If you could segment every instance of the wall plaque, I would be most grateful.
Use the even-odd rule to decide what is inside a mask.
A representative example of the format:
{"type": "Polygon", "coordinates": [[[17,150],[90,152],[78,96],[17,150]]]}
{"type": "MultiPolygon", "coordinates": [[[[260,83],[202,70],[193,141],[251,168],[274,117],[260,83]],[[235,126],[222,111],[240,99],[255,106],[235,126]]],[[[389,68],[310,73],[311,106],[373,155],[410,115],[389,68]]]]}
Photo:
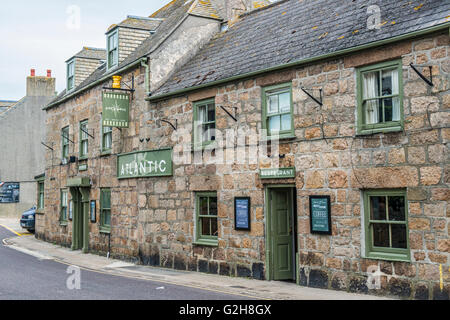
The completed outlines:
{"type": "Polygon", "coordinates": [[[311,229],[311,233],[316,234],[323,234],[330,235],[332,234],[331,215],[331,203],[330,196],[310,196],[310,215],[311,229]]]}
{"type": "Polygon", "coordinates": [[[295,178],[296,171],[295,167],[291,167],[289,168],[266,169],[261,169],[260,172],[260,178],[263,179],[272,179],[291,178],[295,178]]]}

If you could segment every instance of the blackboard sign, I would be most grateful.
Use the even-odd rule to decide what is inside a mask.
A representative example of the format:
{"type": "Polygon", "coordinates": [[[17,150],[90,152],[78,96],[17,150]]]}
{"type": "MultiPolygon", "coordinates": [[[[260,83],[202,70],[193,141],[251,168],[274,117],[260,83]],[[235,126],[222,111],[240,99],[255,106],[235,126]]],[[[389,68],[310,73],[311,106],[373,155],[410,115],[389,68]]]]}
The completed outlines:
{"type": "Polygon", "coordinates": [[[331,208],[330,204],[331,204],[330,196],[310,196],[310,213],[311,229],[311,233],[316,234],[323,234],[330,235],[332,234],[331,217],[331,208]]]}
{"type": "Polygon", "coordinates": [[[235,199],[235,230],[240,230],[249,231],[251,230],[250,217],[250,198],[246,197],[246,198],[242,197],[238,197],[236,198],[235,199]]]}
{"type": "Polygon", "coordinates": [[[19,203],[20,193],[20,184],[18,183],[10,183],[0,182],[0,203],[19,203]]]}

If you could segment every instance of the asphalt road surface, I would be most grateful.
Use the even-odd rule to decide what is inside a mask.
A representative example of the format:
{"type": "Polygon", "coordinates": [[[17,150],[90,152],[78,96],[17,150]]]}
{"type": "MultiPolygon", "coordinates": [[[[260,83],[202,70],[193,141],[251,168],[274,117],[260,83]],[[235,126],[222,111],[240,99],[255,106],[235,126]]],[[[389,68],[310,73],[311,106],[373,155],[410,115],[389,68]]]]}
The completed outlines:
{"type": "Polygon", "coordinates": [[[4,246],[2,240],[14,236],[14,234],[0,226],[0,300],[189,300],[193,301],[200,300],[245,300],[245,297],[188,287],[117,276],[83,270],[80,271],[80,289],[76,289],[75,273],[67,274],[68,266],[51,260],[40,260],[34,257],[4,246]]]}

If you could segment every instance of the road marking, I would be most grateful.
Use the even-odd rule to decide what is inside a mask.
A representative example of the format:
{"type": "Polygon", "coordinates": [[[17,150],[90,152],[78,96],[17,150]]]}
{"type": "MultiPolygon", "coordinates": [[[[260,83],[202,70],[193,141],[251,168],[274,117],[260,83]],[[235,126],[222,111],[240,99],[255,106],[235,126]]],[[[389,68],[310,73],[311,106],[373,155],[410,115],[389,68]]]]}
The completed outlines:
{"type": "Polygon", "coordinates": [[[22,236],[22,234],[17,233],[17,232],[10,228],[4,225],[0,224],[0,226],[19,236],[22,236]]]}

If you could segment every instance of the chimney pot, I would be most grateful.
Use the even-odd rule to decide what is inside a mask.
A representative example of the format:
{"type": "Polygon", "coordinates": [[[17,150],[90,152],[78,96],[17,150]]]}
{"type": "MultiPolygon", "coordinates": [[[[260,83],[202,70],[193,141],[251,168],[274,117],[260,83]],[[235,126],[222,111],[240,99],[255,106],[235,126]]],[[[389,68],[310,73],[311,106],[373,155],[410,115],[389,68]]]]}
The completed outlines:
{"type": "Polygon", "coordinates": [[[31,77],[34,77],[35,75],[35,69],[31,69],[31,77]]]}
{"type": "Polygon", "coordinates": [[[47,70],[47,77],[50,78],[51,78],[52,71],[51,70],[47,70]]]}

